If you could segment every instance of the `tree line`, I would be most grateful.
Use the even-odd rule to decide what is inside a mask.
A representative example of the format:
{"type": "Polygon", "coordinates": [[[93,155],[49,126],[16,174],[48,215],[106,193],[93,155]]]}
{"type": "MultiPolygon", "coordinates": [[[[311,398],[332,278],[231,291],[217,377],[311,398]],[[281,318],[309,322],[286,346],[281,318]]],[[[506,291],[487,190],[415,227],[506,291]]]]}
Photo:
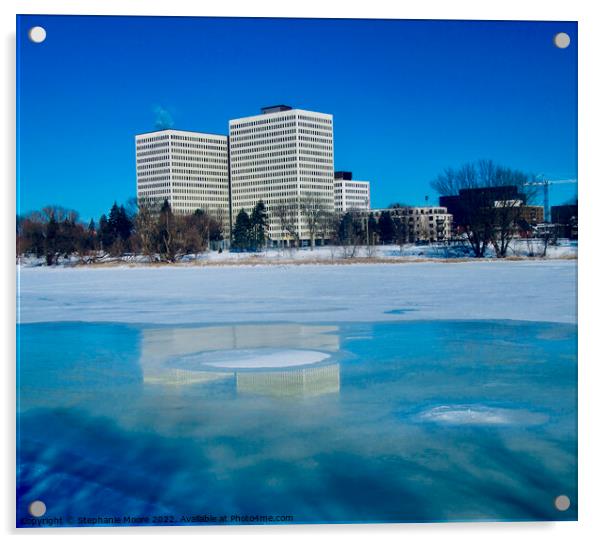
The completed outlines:
{"type": "MultiPolygon", "coordinates": [[[[222,224],[212,215],[201,210],[186,215],[174,214],[169,203],[166,199],[161,205],[139,205],[130,200],[126,206],[114,203],[108,213],[101,215],[98,221],[82,222],[77,212],[57,206],[48,206],[23,216],[17,216],[17,256],[30,255],[45,259],[47,265],[57,264],[60,259],[75,255],[85,262],[93,262],[105,257],[123,257],[131,255],[145,255],[151,260],[174,262],[186,255],[197,254],[208,250],[211,243],[224,240],[222,224]]],[[[323,211],[321,215],[319,235],[333,244],[345,247],[345,255],[352,256],[359,246],[398,243],[403,233],[403,227],[397,218],[388,212],[383,212],[377,220],[372,213],[367,217],[356,211],[349,211],[341,216],[323,211]]],[[[237,252],[262,251],[270,240],[268,213],[265,204],[260,200],[249,215],[244,209],[239,211],[232,232],[230,250],[237,252]]]]}
{"type": "MultiPolygon", "coordinates": [[[[377,219],[372,212],[368,216],[358,211],[352,210],[342,214],[336,214],[307,201],[303,206],[288,206],[287,212],[283,212],[283,206],[274,206],[275,223],[281,226],[281,231],[288,235],[293,247],[298,247],[300,242],[297,218],[299,214],[304,220],[310,236],[309,243],[312,249],[315,245],[316,239],[327,240],[331,244],[347,247],[358,247],[363,245],[390,244],[402,243],[408,238],[407,225],[391,211],[384,211],[377,219]],[[291,219],[282,219],[283,215],[291,219]],[[307,210],[311,204],[311,211],[307,210]]],[[[232,232],[231,250],[238,252],[254,252],[263,250],[269,240],[268,215],[265,204],[260,200],[249,215],[243,208],[238,212],[232,232]]]]}
{"type": "Polygon", "coordinates": [[[169,203],[166,199],[162,204],[135,204],[131,202],[126,206],[114,203],[108,214],[103,214],[97,222],[91,220],[87,225],[79,220],[78,212],[57,206],[48,206],[23,216],[17,216],[16,226],[17,256],[30,255],[45,259],[47,265],[56,264],[60,259],[76,255],[85,261],[91,262],[105,256],[120,257],[128,255],[145,255],[151,260],[174,262],[185,255],[206,251],[211,242],[221,241],[223,237],[222,225],[215,217],[201,210],[185,215],[174,214],[169,203]]]}
{"type": "MultiPolygon", "coordinates": [[[[488,247],[492,246],[498,259],[507,256],[511,241],[521,232],[530,233],[533,227],[521,213],[523,205],[531,205],[536,193],[535,176],[522,171],[499,165],[490,160],[481,160],[476,162],[469,162],[457,168],[447,168],[431,182],[431,186],[443,197],[452,197],[453,207],[448,210],[453,213],[455,232],[459,239],[467,241],[475,257],[484,257],[488,247]]],[[[545,244],[544,251],[553,236],[551,229],[547,229],[541,236],[545,244]]]]}

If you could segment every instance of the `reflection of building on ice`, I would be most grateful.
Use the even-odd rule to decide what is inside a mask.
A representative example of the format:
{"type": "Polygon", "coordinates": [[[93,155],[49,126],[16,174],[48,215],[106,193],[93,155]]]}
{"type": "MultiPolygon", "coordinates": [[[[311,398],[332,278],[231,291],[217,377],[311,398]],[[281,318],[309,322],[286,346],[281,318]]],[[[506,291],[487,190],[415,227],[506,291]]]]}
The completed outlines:
{"type": "Polygon", "coordinates": [[[233,374],[225,372],[196,371],[176,368],[164,367],[166,368],[156,368],[144,374],[144,381],[146,384],[177,385],[188,385],[215,381],[229,378],[233,374]]]}
{"type": "Polygon", "coordinates": [[[340,388],[340,370],[339,363],[329,365],[296,369],[289,369],[281,371],[236,372],[236,384],[238,393],[246,393],[279,396],[295,396],[300,395],[311,396],[332,393],[338,393],[340,388]]]}
{"type": "Polygon", "coordinates": [[[303,355],[296,366],[290,364],[290,350],[306,350],[296,352],[302,355],[312,352],[335,353],[340,347],[338,327],[291,324],[266,324],[262,325],[237,325],[213,327],[145,329],[142,334],[140,363],[146,384],[158,384],[171,386],[197,384],[235,377],[238,391],[244,393],[266,394],[278,396],[299,395],[314,395],[338,392],[340,385],[338,364],[311,366],[303,362],[303,355]],[[217,363],[212,364],[206,355],[225,355],[237,363],[244,349],[258,351],[255,366],[253,356],[244,360],[245,365],[232,364],[220,368],[217,363]],[[268,358],[278,357],[282,353],[282,367],[279,363],[268,368],[262,365],[268,352],[268,358]]]}

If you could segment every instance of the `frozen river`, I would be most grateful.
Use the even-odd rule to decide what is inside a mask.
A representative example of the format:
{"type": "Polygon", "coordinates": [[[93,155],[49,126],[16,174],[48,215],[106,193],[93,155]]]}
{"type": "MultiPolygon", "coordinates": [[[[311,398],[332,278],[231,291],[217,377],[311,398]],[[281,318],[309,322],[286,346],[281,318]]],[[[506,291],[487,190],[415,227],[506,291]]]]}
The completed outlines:
{"type": "Polygon", "coordinates": [[[21,272],[21,320],[19,336],[18,523],[27,517],[27,505],[36,498],[46,502],[49,515],[70,519],[132,515],[181,525],[204,514],[233,523],[239,515],[282,515],[289,522],[353,522],[469,520],[568,520],[577,518],[577,392],[576,262],[485,263],[279,267],[26,270],[21,272]],[[563,493],[573,501],[568,511],[556,511],[553,499],[563,493]]]}
{"type": "Polygon", "coordinates": [[[558,261],[530,261],[338,265],[193,267],[101,268],[23,268],[20,274],[20,322],[89,321],[178,324],[287,321],[292,322],[353,322],[410,319],[505,319],[576,323],[577,260],[558,261]]]}

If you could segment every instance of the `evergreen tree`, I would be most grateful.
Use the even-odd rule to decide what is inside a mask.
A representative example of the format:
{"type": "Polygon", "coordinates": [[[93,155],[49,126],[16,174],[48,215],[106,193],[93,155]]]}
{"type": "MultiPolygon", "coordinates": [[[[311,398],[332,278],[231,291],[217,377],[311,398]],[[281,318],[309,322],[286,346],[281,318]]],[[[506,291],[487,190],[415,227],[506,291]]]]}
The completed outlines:
{"type": "Polygon", "coordinates": [[[55,259],[57,247],[58,236],[59,226],[53,214],[52,213],[46,225],[45,240],[45,248],[46,262],[49,266],[55,264],[55,259]]]}
{"type": "Polygon", "coordinates": [[[384,211],[380,217],[378,223],[378,230],[381,242],[384,244],[390,244],[393,242],[395,234],[395,226],[391,215],[388,211],[384,211]]]}
{"type": "Polygon", "coordinates": [[[78,237],[77,229],[78,230],[74,217],[66,217],[59,226],[57,236],[57,251],[66,257],[76,251],[76,241],[78,237]]]}
{"type": "Polygon", "coordinates": [[[350,212],[346,212],[342,217],[339,223],[337,235],[339,243],[343,245],[354,245],[359,244],[363,236],[363,228],[360,220],[350,212]]]}
{"type": "Polygon", "coordinates": [[[108,230],[110,233],[111,239],[111,243],[114,242],[118,235],[118,229],[121,221],[120,216],[120,209],[115,201],[110,210],[108,218],[108,230]]]}
{"type": "Polygon", "coordinates": [[[217,220],[213,218],[209,222],[210,240],[216,242],[223,241],[223,231],[221,223],[217,220]]]}
{"type": "Polygon", "coordinates": [[[254,208],[250,218],[250,230],[249,249],[256,251],[264,247],[266,241],[267,219],[267,211],[264,203],[260,200],[254,208]]]}
{"type": "Polygon", "coordinates": [[[121,205],[118,211],[116,225],[116,235],[121,238],[125,242],[127,242],[132,232],[133,224],[128,215],[123,205],[121,205]]]}
{"type": "Polygon", "coordinates": [[[106,224],[103,224],[101,219],[101,238],[104,250],[114,252],[120,254],[129,246],[129,239],[132,233],[133,227],[133,222],[129,217],[123,205],[119,206],[115,201],[109,213],[108,219],[106,219],[106,224]]]}
{"type": "Polygon", "coordinates": [[[251,225],[249,216],[244,209],[241,209],[237,216],[234,228],[233,227],[231,247],[233,251],[245,251],[249,249],[250,241],[250,227],[251,225]]]}
{"type": "Polygon", "coordinates": [[[108,252],[111,247],[114,240],[110,229],[108,219],[104,213],[100,218],[99,223],[99,227],[98,234],[100,239],[101,249],[108,252]]]}
{"type": "Polygon", "coordinates": [[[410,232],[407,223],[400,217],[396,217],[393,219],[394,231],[394,240],[397,244],[402,245],[406,243],[410,242],[410,232]]]}
{"type": "Polygon", "coordinates": [[[89,223],[84,244],[84,248],[88,250],[97,250],[97,235],[95,222],[92,218],[89,223]]]}
{"type": "Polygon", "coordinates": [[[370,213],[368,220],[368,233],[370,244],[373,244],[373,240],[374,240],[377,233],[378,228],[378,224],[373,214],[374,213],[370,213]]]}

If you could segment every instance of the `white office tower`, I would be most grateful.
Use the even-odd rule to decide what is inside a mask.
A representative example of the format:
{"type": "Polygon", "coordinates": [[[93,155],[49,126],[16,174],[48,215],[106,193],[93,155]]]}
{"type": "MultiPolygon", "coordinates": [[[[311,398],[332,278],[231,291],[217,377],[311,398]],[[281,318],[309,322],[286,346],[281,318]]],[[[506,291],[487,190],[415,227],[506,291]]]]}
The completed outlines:
{"type": "Polygon", "coordinates": [[[159,205],[168,200],[175,214],[191,214],[200,209],[212,215],[222,222],[225,234],[229,234],[229,189],[227,136],[170,129],[166,129],[148,133],[136,135],[136,157],[137,197],[139,202],[159,205]]]}
{"type": "Polygon", "coordinates": [[[352,172],[341,172],[335,172],[334,187],[334,197],[335,213],[342,214],[354,210],[365,211],[370,209],[370,182],[366,181],[352,180],[352,172]]]}
{"type": "Polygon", "coordinates": [[[269,238],[274,242],[281,242],[286,245],[300,242],[305,243],[312,237],[311,230],[319,243],[326,234],[309,225],[316,221],[307,218],[309,206],[322,208],[330,214],[334,211],[333,183],[334,179],[333,158],[333,115],[291,108],[287,105],[262,108],[262,114],[229,121],[232,221],[236,220],[237,215],[242,208],[250,214],[254,206],[261,200],[266,204],[269,220],[269,238]]]}

